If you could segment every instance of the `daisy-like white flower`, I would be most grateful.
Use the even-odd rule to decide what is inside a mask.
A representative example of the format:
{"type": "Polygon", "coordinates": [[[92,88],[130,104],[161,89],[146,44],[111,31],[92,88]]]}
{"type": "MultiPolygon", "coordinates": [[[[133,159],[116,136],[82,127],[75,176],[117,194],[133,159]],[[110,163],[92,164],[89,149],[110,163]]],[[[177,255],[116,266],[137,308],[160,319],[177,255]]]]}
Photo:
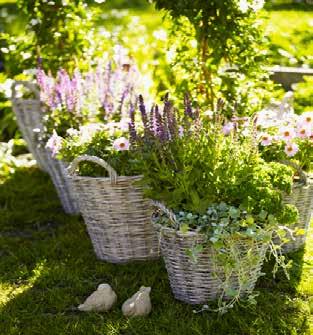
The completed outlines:
{"type": "Polygon", "coordinates": [[[290,127],[288,127],[284,126],[279,129],[279,132],[282,140],[288,141],[292,140],[295,136],[296,135],[294,129],[290,127]]]}
{"type": "Polygon", "coordinates": [[[260,142],[262,146],[268,146],[272,144],[273,137],[267,133],[262,133],[260,136],[260,138],[261,142],[260,142]]]}
{"type": "Polygon", "coordinates": [[[312,126],[313,124],[313,112],[306,112],[302,114],[301,114],[299,118],[299,123],[303,125],[312,126]]]}
{"type": "Polygon", "coordinates": [[[224,135],[228,135],[230,134],[233,129],[234,131],[234,123],[230,122],[227,123],[223,126],[222,131],[224,135]]]}
{"type": "Polygon", "coordinates": [[[299,150],[299,148],[297,144],[295,143],[287,143],[284,150],[287,156],[289,157],[293,157],[299,150]]]}
{"type": "Polygon", "coordinates": [[[309,138],[312,134],[312,132],[310,128],[306,126],[300,125],[297,128],[297,136],[301,138],[309,138]]]}
{"type": "Polygon", "coordinates": [[[113,148],[117,151],[124,151],[129,150],[130,144],[130,142],[125,137],[121,137],[117,139],[113,142],[113,148]]]}

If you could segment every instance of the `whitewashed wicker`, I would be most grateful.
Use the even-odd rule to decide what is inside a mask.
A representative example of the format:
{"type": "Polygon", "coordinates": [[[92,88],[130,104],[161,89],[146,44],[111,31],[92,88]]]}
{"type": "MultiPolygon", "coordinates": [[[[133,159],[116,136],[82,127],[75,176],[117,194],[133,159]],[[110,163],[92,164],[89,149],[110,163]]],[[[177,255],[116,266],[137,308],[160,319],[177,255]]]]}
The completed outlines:
{"type": "Polygon", "coordinates": [[[293,163],[284,161],[283,163],[291,166],[297,170],[299,175],[299,180],[294,183],[291,194],[283,196],[283,202],[286,204],[290,204],[295,205],[299,212],[299,219],[297,223],[289,227],[292,230],[299,229],[304,230],[305,233],[301,235],[293,234],[286,232],[286,236],[289,240],[288,242],[282,245],[282,252],[285,253],[295,251],[301,248],[305,245],[306,237],[309,227],[311,219],[311,215],[313,204],[313,180],[312,176],[306,174],[300,167],[293,163]]]}
{"type": "MultiPolygon", "coordinates": [[[[218,263],[214,258],[215,250],[210,246],[205,247],[203,251],[198,254],[196,264],[185,252],[198,244],[205,244],[206,240],[204,235],[194,231],[183,233],[173,228],[163,226],[155,224],[156,230],[160,232],[161,252],[164,258],[172,291],[176,299],[189,304],[201,304],[218,299],[222,293],[222,288],[224,277],[223,264],[218,263]]],[[[254,243],[252,249],[252,253],[258,256],[259,261],[253,266],[243,266],[241,270],[243,275],[248,279],[240,295],[242,297],[253,291],[257,280],[260,276],[262,266],[268,246],[268,243],[254,243]]],[[[251,244],[246,239],[238,239],[238,243],[236,246],[240,251],[243,259],[246,256],[249,249],[251,250],[251,244]]],[[[230,280],[231,288],[235,290],[239,288],[238,274],[234,273],[230,280]]],[[[171,221],[175,221],[173,213],[160,204],[155,202],[155,205],[169,216],[171,221]]],[[[223,300],[231,299],[225,294],[223,300]]]]}
{"type": "Polygon", "coordinates": [[[64,211],[69,214],[75,214],[79,212],[78,207],[67,173],[66,165],[61,161],[52,158],[50,153],[45,148],[43,143],[41,143],[38,137],[38,132],[34,132],[34,129],[43,130],[43,114],[42,109],[43,107],[40,101],[40,94],[35,84],[25,81],[15,81],[12,86],[12,103],[14,111],[16,115],[18,125],[30,151],[36,160],[39,167],[50,175],[59,197],[64,211]],[[16,90],[18,85],[21,85],[34,96],[30,98],[18,98],[16,90]]]}
{"type": "Polygon", "coordinates": [[[42,150],[39,149],[40,143],[38,137],[38,132],[35,132],[34,129],[43,130],[42,113],[42,105],[40,99],[40,94],[35,84],[25,81],[15,81],[12,86],[12,104],[16,117],[17,123],[25,141],[26,141],[29,150],[33,155],[39,167],[44,171],[48,172],[48,168],[46,164],[46,160],[42,154],[42,150]],[[28,99],[17,97],[17,86],[22,86],[34,96],[28,99]]]}
{"type": "Polygon", "coordinates": [[[135,260],[144,260],[157,258],[159,254],[158,238],[151,222],[152,207],[150,201],[144,198],[140,187],[133,184],[142,177],[138,176],[129,177],[123,176],[118,176],[115,170],[107,163],[103,160],[97,157],[84,155],[75,159],[70,166],[69,171],[76,192],[80,210],[82,214],[96,254],[99,259],[114,263],[122,263],[135,260]],[[80,162],[86,161],[92,162],[101,166],[108,171],[110,177],[91,177],[77,176],[76,170],[80,162]]]}
{"type": "Polygon", "coordinates": [[[67,170],[68,164],[67,164],[61,160],[58,160],[52,157],[50,151],[45,149],[46,164],[48,167],[48,171],[64,210],[68,214],[79,214],[79,208],[78,204],[72,183],[71,179],[69,177],[67,170]]]}

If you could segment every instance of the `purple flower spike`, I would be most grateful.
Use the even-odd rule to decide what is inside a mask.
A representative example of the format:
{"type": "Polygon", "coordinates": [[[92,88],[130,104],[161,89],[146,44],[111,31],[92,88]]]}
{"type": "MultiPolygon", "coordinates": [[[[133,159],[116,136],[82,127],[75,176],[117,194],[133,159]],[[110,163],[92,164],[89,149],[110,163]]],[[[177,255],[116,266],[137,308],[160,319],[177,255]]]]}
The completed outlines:
{"type": "Polygon", "coordinates": [[[147,130],[149,126],[148,123],[148,119],[145,106],[143,97],[141,96],[143,95],[139,95],[139,109],[141,113],[142,120],[144,127],[145,130],[147,130]]]}
{"type": "Polygon", "coordinates": [[[187,92],[184,97],[184,103],[185,111],[185,115],[191,118],[195,117],[193,115],[192,107],[189,94],[187,92]]]}

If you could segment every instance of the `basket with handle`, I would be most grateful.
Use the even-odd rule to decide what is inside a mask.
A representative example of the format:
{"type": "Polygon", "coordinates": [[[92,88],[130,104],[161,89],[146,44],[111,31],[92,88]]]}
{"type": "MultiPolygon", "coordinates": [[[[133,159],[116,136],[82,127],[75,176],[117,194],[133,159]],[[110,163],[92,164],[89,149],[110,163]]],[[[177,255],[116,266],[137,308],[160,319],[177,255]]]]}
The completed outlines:
{"type": "Polygon", "coordinates": [[[292,188],[292,191],[290,195],[284,194],[283,197],[283,202],[286,204],[296,205],[294,206],[298,209],[299,215],[299,220],[293,225],[289,227],[291,231],[294,230],[295,232],[293,235],[290,231],[286,231],[286,237],[289,241],[282,245],[282,252],[285,253],[295,251],[304,246],[306,239],[306,235],[308,231],[311,219],[311,215],[313,203],[313,178],[309,175],[304,172],[298,165],[293,162],[287,161],[280,161],[284,164],[293,167],[297,172],[299,176],[299,181],[295,182],[292,188]],[[295,233],[300,229],[303,230],[305,234],[299,234],[295,233]]]}
{"type": "Polygon", "coordinates": [[[43,124],[42,119],[43,115],[42,110],[42,105],[40,99],[40,93],[36,85],[30,82],[26,81],[15,81],[12,86],[12,102],[13,110],[16,116],[17,123],[25,141],[26,141],[29,150],[32,154],[37,162],[38,166],[44,171],[48,172],[48,168],[46,162],[44,150],[40,145],[40,142],[38,138],[38,133],[33,130],[43,131],[43,124]],[[21,98],[17,96],[17,86],[22,86],[28,90],[33,96],[32,98],[21,98]]]}
{"type": "MultiPolygon", "coordinates": [[[[225,293],[223,294],[223,283],[225,280],[225,274],[223,270],[223,263],[216,258],[216,250],[211,246],[206,243],[206,239],[204,235],[195,231],[191,231],[184,233],[176,229],[178,226],[176,219],[175,214],[162,204],[154,202],[156,207],[168,216],[174,227],[161,226],[160,224],[154,223],[157,231],[159,231],[160,237],[161,252],[164,259],[169,278],[171,288],[175,298],[189,304],[201,304],[218,299],[222,295],[222,299],[226,301],[232,299],[225,293]],[[198,244],[208,245],[197,255],[197,260],[195,263],[186,252],[198,244]]],[[[269,243],[255,242],[251,244],[250,240],[243,238],[237,238],[235,248],[240,253],[239,257],[244,260],[248,253],[251,253],[258,256],[258,261],[251,264],[250,262],[243,262],[239,272],[235,271],[228,280],[228,285],[234,290],[239,291],[241,298],[253,291],[257,280],[261,274],[261,269],[269,243]],[[246,278],[245,285],[242,287],[238,281],[239,276],[246,278]]]]}
{"type": "Polygon", "coordinates": [[[43,129],[43,107],[40,98],[40,93],[35,84],[25,81],[15,81],[12,86],[12,103],[14,111],[16,115],[18,125],[30,151],[36,160],[39,167],[50,175],[59,197],[64,211],[69,214],[75,214],[79,212],[70,181],[67,174],[66,165],[64,162],[54,159],[44,145],[39,139],[38,132],[33,131],[37,128],[40,133],[43,129]],[[17,98],[17,88],[20,84],[29,91],[33,96],[32,98],[17,98]]]}
{"type": "Polygon", "coordinates": [[[151,221],[152,210],[151,202],[143,197],[142,189],[133,183],[141,179],[141,176],[118,176],[115,170],[105,161],[97,157],[93,156],[83,155],[73,160],[68,170],[79,202],[79,207],[83,217],[96,254],[99,259],[114,263],[122,263],[135,260],[144,260],[157,258],[159,254],[158,238],[151,221]],[[88,161],[97,164],[104,168],[108,173],[110,177],[93,177],[77,176],[76,171],[80,163],[88,161]]]}

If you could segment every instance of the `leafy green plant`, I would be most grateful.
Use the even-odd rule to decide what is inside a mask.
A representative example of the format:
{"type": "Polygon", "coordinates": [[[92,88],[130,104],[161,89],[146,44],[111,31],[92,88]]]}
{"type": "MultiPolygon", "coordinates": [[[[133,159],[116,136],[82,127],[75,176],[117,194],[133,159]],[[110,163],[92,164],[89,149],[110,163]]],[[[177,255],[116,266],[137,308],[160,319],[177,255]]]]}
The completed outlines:
{"type": "Polygon", "coordinates": [[[187,88],[199,102],[213,110],[217,99],[222,96],[233,106],[236,100],[238,104],[238,108],[241,114],[248,114],[253,108],[251,102],[255,105],[262,102],[261,94],[270,89],[266,72],[262,68],[266,53],[266,46],[257,12],[262,7],[263,1],[221,1],[217,0],[211,1],[189,1],[181,0],[177,1],[155,0],[156,8],[165,9],[172,19],[173,24],[172,29],[171,50],[173,54],[173,63],[175,68],[178,90],[183,93],[187,88]]]}

